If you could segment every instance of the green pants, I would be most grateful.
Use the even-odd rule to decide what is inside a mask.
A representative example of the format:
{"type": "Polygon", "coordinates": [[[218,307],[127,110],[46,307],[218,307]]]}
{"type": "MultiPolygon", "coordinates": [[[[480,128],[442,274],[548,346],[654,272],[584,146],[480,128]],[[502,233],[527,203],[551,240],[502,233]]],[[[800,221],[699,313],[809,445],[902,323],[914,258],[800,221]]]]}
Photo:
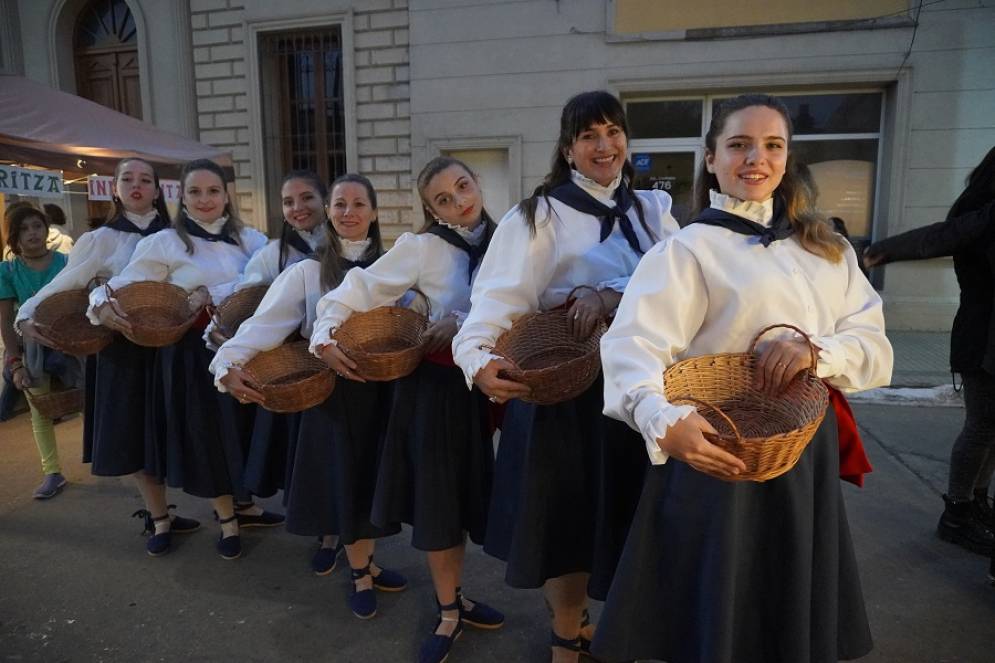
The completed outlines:
{"type": "MultiPolygon", "coordinates": [[[[61,472],[53,420],[40,414],[29,398],[32,429],[36,444],[38,448],[43,474],[52,474],[61,472]]],[[[29,393],[33,396],[40,396],[50,392],[50,378],[46,376],[38,381],[39,385],[33,388],[29,388],[29,393]]]]}

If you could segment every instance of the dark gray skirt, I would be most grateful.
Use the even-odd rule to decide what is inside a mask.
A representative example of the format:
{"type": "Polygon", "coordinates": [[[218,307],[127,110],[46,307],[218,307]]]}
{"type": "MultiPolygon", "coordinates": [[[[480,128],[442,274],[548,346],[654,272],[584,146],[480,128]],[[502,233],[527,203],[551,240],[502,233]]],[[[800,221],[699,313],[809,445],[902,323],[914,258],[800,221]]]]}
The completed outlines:
{"type": "Polygon", "coordinates": [[[589,573],[588,594],[595,599],[605,598],[636,507],[648,461],[641,437],[622,423],[604,416],[601,378],[577,398],[559,404],[540,406],[515,400],[509,402],[503,423],[495,470],[494,490],[490,506],[485,552],[508,562],[505,582],[516,588],[539,588],[549,579],[576,572],[589,573]]]}
{"type": "Polygon", "coordinates": [[[244,476],[245,488],[253,495],[265,498],[271,497],[284,488],[291,441],[297,434],[301,413],[275,413],[258,406],[255,412],[244,476]]]}
{"type": "Polygon", "coordinates": [[[402,522],[412,525],[412,545],[419,550],[430,551],[446,550],[464,542],[467,533],[473,542],[482,543],[487,523],[487,510],[493,472],[493,447],[487,424],[486,399],[477,389],[468,390],[459,368],[423,361],[414,373],[396,382],[377,486],[372,519],[381,526],[402,522]]]}
{"type": "Polygon", "coordinates": [[[301,413],[299,419],[296,438],[291,446],[293,456],[289,461],[285,494],[287,530],[295,534],[313,536],[337,534],[344,545],[363,539],[379,538],[400,532],[399,523],[388,523],[380,527],[371,522],[371,513],[386,420],[385,413],[389,404],[390,385],[376,382],[361,383],[339,378],[332,394],[322,403],[301,413]]]}
{"type": "Polygon", "coordinates": [[[870,652],[872,644],[840,486],[836,418],[830,406],[823,423],[797,465],[785,475],[763,483],[718,481],[674,459],[649,470],[640,502],[593,642],[593,652],[602,660],[660,659],[672,663],[826,663],[857,658],[870,652]]]}
{"type": "Polygon", "coordinates": [[[83,445],[83,463],[90,463],[92,474],[100,476],[121,476],[143,471],[152,474],[156,472],[155,450],[153,442],[157,435],[154,430],[149,399],[153,396],[152,383],[156,349],[136,345],[120,335],[116,335],[111,344],[97,354],[86,358],[83,445]]]}

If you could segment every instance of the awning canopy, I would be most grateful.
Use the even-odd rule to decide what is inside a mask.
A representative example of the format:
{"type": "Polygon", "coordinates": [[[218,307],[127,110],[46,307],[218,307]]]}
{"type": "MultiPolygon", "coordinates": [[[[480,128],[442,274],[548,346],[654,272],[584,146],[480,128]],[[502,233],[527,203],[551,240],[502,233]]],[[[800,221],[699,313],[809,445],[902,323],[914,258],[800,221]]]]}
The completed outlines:
{"type": "Polygon", "coordinates": [[[71,171],[110,175],[120,158],[138,155],[156,165],[161,176],[175,177],[182,163],[199,158],[210,158],[229,170],[232,165],[230,153],[154,127],[148,124],[80,97],[57,90],[21,76],[0,75],[0,159],[71,171]]]}

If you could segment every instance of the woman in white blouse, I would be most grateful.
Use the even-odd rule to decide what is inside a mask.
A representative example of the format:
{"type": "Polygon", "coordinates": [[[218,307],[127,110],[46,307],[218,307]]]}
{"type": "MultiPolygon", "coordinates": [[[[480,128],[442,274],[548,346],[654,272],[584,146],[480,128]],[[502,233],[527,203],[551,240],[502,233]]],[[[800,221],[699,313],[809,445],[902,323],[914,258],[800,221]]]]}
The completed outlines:
{"type": "MultiPolygon", "coordinates": [[[[192,532],[201,526],[196,520],[175,516],[168,516],[165,484],[154,476],[157,464],[145,443],[146,427],[151,415],[148,403],[155,350],[135,345],[117,334],[109,347],[87,358],[83,442],[83,461],[91,464],[91,473],[100,476],[133,475],[146,507],[137,514],[145,517],[148,537],[146,548],[149,555],[157,556],[168,552],[172,533],[192,532]],[[153,518],[157,519],[159,535],[153,523],[153,518]]],[[[125,158],[116,165],[113,183],[113,207],[105,223],[81,236],[70,253],[67,265],[58,275],[18,309],[16,326],[20,332],[43,343],[48,342],[34,325],[33,316],[38,304],[51,295],[69,290],[86,288],[94,278],[105,280],[118,274],[127,264],[140,240],[169,227],[169,216],[162,198],[157,174],[150,163],[140,158],[125,158]]],[[[100,324],[99,318],[90,312],[91,323],[100,324]]]]}
{"type": "MultiPolygon", "coordinates": [[[[589,337],[598,319],[610,316],[644,252],[678,228],[670,213],[671,198],[663,191],[633,191],[633,170],[627,159],[627,123],[621,103],[606,91],[579,93],[564,105],[551,172],[540,187],[502,219],[474,287],[470,314],[453,343],[454,358],[468,380],[498,402],[527,395],[526,387],[497,377],[508,362],[488,352],[498,337],[524,314],[566,305],[577,337],[589,337]],[[588,286],[597,292],[584,291],[574,300],[566,299],[576,286],[588,286]]],[[[602,414],[602,390],[600,378],[585,393],[567,402],[542,407],[511,399],[502,428],[485,551],[508,562],[505,582],[517,588],[542,588],[553,613],[551,641],[554,662],[572,662],[589,646],[593,628],[587,620],[587,597],[604,598],[638,497],[638,484],[647,463],[638,436],[602,414]]]]}
{"type": "Polygon", "coordinates": [[[806,331],[818,350],[815,367],[806,341],[789,332],[772,332],[759,351],[756,387],[776,395],[800,372],[812,368],[834,388],[852,391],[888,384],[893,354],[884,333],[881,300],[860,271],[853,249],[814,211],[791,154],[791,120],[783,102],[765,95],[743,95],[720,104],[707,134],[704,164],[696,183],[697,216],[689,226],[647,254],[632,278],[611,328],[602,340],[606,412],[641,432],[652,464],[600,624],[593,651],[608,662],[650,657],[671,661],[820,663],[864,656],[872,646],[840,488],[836,418],[832,408],[794,469],[764,483],[724,481],[698,471],[706,470],[733,478],[744,469],[742,462],[702,437],[714,429],[690,406],[669,404],[663,393],[662,372],[674,362],[696,355],[745,351],[754,335],[769,324],[788,323],[806,331]]]}
{"type": "MultiPolygon", "coordinates": [[[[157,478],[192,495],[211,499],[221,523],[222,535],[216,547],[223,558],[234,559],[242,554],[232,495],[241,485],[246,441],[238,441],[231,432],[226,409],[214,387],[207,369],[211,356],[201,337],[207,322],[206,312],[178,343],[158,349],[151,384],[152,401],[151,426],[145,437],[155,464],[152,470],[157,478]]],[[[217,304],[231,294],[249,258],[265,244],[267,238],[256,230],[245,228],[234,212],[228,196],[224,171],[211,160],[196,160],[185,165],[181,174],[182,207],[171,227],[139,241],[128,265],[107,283],[112,290],[139,281],[166,281],[193,292],[191,310],[200,309],[207,298],[217,304]]],[[[107,287],[90,291],[91,308],[104,325],[123,332],[132,324],[113,310],[107,287]]],[[[153,519],[157,536],[170,528],[166,520],[153,519]]]]}
{"type": "Polygon", "coordinates": [[[404,233],[386,254],[365,270],[350,270],[340,286],[320,300],[311,343],[313,351],[345,378],[361,381],[362,368],[337,348],[331,336],[351,315],[395,302],[411,288],[417,288],[429,303],[431,325],[422,337],[431,353],[412,374],[396,382],[373,504],[372,521],[383,528],[402,521],[412,525],[412,545],[426,552],[440,612],[439,621],[419,652],[419,663],[441,663],[465,624],[487,629],[499,628],[505,619],[498,611],[461,595],[461,580],[466,535],[478,543],[483,541],[492,473],[493,453],[487,421],[487,403],[478,390],[468,392],[447,348],[469,307],[470,286],[495,226],[486,212],[476,178],[464,163],[449,157],[437,157],[424,166],[417,181],[427,223],[418,234],[404,233]]]}
{"type": "MultiPolygon", "coordinates": [[[[389,406],[389,385],[341,380],[328,400],[296,416],[285,497],[287,505],[287,529],[296,534],[321,537],[323,544],[311,562],[316,574],[325,575],[335,567],[335,538],[344,543],[349,562],[356,568],[370,568],[370,573],[358,579],[349,596],[350,607],[359,618],[372,618],[377,610],[373,590],[400,591],[408,584],[402,576],[372,564],[375,539],[401,531],[398,523],[382,529],[369,522],[382,441],[384,413],[389,406]]],[[[240,368],[256,354],[279,346],[294,332],[310,338],[318,299],[341,282],[343,273],[357,266],[367,248],[353,232],[353,260],[342,257],[339,236],[325,223],[315,228],[314,233],[330,232],[314,254],[283,271],[275,280],[254,315],[243,323],[234,337],[222,345],[210,366],[218,388],[266,407],[261,394],[253,388],[250,375],[240,368]]],[[[364,239],[376,215],[376,194],[368,179],[351,173],[336,179],[329,204],[335,226],[361,225],[364,239]]]]}

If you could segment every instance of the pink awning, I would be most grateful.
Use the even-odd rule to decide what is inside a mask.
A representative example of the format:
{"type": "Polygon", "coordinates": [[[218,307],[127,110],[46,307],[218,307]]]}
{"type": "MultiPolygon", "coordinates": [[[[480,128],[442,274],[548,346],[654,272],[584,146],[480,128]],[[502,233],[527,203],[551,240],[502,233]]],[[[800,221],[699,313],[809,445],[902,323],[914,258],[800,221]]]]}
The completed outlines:
{"type": "Polygon", "coordinates": [[[57,90],[21,76],[0,75],[0,159],[50,168],[100,174],[112,174],[116,163],[125,156],[141,156],[161,168],[161,176],[175,176],[181,164],[197,158],[209,158],[230,169],[232,165],[230,153],[163,130],[80,97],[57,90]],[[79,159],[86,161],[82,168],[76,164],[79,159]]]}

